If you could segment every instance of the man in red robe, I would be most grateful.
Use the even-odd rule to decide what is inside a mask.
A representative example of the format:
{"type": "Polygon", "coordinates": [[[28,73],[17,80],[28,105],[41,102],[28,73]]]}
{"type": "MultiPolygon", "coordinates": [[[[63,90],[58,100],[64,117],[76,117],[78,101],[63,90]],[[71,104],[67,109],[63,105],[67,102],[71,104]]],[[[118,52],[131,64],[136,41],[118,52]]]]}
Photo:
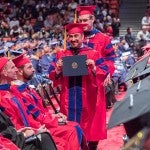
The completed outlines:
{"type": "MultiPolygon", "coordinates": [[[[106,70],[108,74],[106,78],[99,84],[99,93],[101,98],[102,108],[105,107],[106,107],[106,100],[105,87],[109,84],[111,84],[111,76],[113,73],[115,69],[114,64],[114,58],[116,57],[112,46],[110,37],[100,31],[95,28],[94,27],[94,23],[95,19],[94,12],[96,8],[96,6],[92,6],[79,6],[76,8],[77,16],[78,19],[77,20],[78,22],[84,24],[86,23],[87,25],[84,29],[84,33],[85,37],[84,40],[84,44],[85,44],[99,52],[100,55],[97,65],[100,65],[104,63],[104,64],[106,64],[101,67],[106,70]]],[[[102,132],[101,140],[106,139],[106,133],[102,132]]],[[[103,114],[103,108],[101,113],[103,114]]]]}
{"type": "Polygon", "coordinates": [[[60,137],[66,141],[66,143],[68,150],[76,150],[80,149],[80,146],[82,138],[82,131],[76,122],[68,122],[63,114],[59,113],[58,114],[54,116],[46,107],[45,109],[42,103],[42,100],[35,90],[31,88],[27,85],[27,81],[31,79],[33,76],[35,71],[29,58],[24,55],[20,55],[20,56],[13,59],[13,61],[18,69],[18,81],[19,85],[17,87],[16,85],[12,86],[11,90],[15,96],[19,98],[19,97],[23,99],[24,104],[27,109],[28,112],[34,119],[42,124],[46,124],[44,125],[50,130],[51,134],[55,136],[60,137]],[[65,123],[64,125],[60,125],[60,123],[65,123]],[[65,122],[60,122],[60,120],[62,120],[65,122]],[[59,117],[60,115],[60,119],[59,117]]]}
{"type": "MultiPolygon", "coordinates": [[[[18,69],[16,68],[14,63],[6,57],[2,58],[0,58],[1,63],[0,66],[0,92],[1,98],[0,107],[2,111],[10,117],[10,118],[17,130],[22,130],[20,129],[26,127],[30,127],[31,128],[27,128],[27,133],[28,135],[37,134],[45,132],[50,132],[50,129],[48,129],[44,126],[46,125],[41,123],[40,122],[33,119],[32,115],[28,112],[26,107],[23,101],[25,100],[21,97],[18,97],[14,95],[10,88],[10,85],[12,81],[17,79],[17,73],[18,69]]],[[[63,137],[63,133],[60,137],[54,135],[55,134],[54,132],[53,137],[55,142],[56,142],[57,148],[59,150],[69,150],[69,148],[67,144],[68,142],[61,137],[63,137]]],[[[68,129],[68,133],[67,131],[66,134],[71,134],[68,129]]],[[[73,136],[74,138],[74,133],[73,136]]]]}
{"type": "Polygon", "coordinates": [[[115,55],[114,50],[112,46],[110,37],[98,30],[94,28],[94,23],[95,19],[94,12],[96,8],[96,6],[92,6],[94,5],[90,6],[78,6],[76,9],[76,10],[78,17],[78,22],[81,23],[85,24],[86,22],[87,26],[84,29],[85,38],[83,43],[94,49],[100,53],[99,63],[100,63],[104,62],[102,60],[104,60],[107,67],[104,68],[110,73],[111,76],[114,71],[114,61],[115,55]],[[101,60],[102,57],[103,59],[101,60]]]}
{"type": "Polygon", "coordinates": [[[50,73],[50,78],[53,82],[61,85],[60,100],[61,105],[60,106],[60,112],[64,113],[68,118],[68,120],[78,122],[83,130],[87,139],[89,142],[89,150],[96,150],[97,144],[94,148],[91,143],[96,141],[96,144],[102,138],[106,135],[106,112],[105,105],[103,105],[103,101],[100,100],[101,95],[100,95],[98,90],[99,88],[99,84],[103,84],[102,83],[106,77],[107,73],[102,67],[101,65],[96,65],[99,61],[95,61],[99,58],[99,53],[96,51],[88,47],[83,44],[84,36],[83,29],[86,25],[75,23],[70,23],[65,27],[68,33],[68,37],[67,41],[70,46],[66,50],[58,52],[55,60],[51,64],[49,69],[50,73]],[[86,55],[87,59],[85,62],[88,70],[88,75],[70,76],[64,76],[62,71],[63,69],[63,63],[62,58],[68,56],[74,56],[77,55],[86,55]]]}

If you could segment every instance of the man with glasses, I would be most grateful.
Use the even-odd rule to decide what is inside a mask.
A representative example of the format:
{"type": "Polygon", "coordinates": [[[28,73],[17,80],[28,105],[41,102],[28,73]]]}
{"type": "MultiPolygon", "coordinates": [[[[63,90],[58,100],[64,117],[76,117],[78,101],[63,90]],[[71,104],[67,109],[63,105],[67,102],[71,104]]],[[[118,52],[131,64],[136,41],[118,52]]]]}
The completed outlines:
{"type": "Polygon", "coordinates": [[[104,34],[98,30],[94,28],[94,22],[95,20],[94,11],[96,8],[96,6],[92,6],[94,5],[90,6],[78,6],[76,10],[78,17],[78,22],[83,24],[87,24],[86,28],[85,26],[84,28],[85,38],[84,43],[90,47],[98,51],[99,51],[101,57],[104,58],[105,62],[107,65],[107,69],[110,74],[112,74],[114,71],[114,59],[115,55],[114,50],[111,43],[110,37],[104,34]]]}
{"type": "MultiPolygon", "coordinates": [[[[86,23],[88,25],[84,27],[84,33],[85,37],[84,40],[84,44],[85,44],[99,52],[100,57],[99,58],[98,63],[95,65],[101,65],[101,69],[107,71],[107,76],[101,83],[98,90],[101,96],[101,106],[100,108],[101,112],[100,112],[102,115],[101,120],[98,120],[101,122],[100,133],[101,131],[101,136],[99,140],[102,140],[106,138],[107,136],[105,127],[106,121],[106,115],[104,109],[105,107],[106,109],[106,105],[105,86],[106,86],[111,83],[111,75],[113,74],[114,70],[114,61],[115,55],[114,50],[111,43],[110,37],[104,34],[98,30],[94,28],[94,22],[95,20],[94,11],[96,8],[96,6],[79,6],[76,8],[77,18],[78,18],[78,22],[84,24],[86,23]]],[[[97,140],[93,141],[93,145],[97,145],[97,140]]]]}

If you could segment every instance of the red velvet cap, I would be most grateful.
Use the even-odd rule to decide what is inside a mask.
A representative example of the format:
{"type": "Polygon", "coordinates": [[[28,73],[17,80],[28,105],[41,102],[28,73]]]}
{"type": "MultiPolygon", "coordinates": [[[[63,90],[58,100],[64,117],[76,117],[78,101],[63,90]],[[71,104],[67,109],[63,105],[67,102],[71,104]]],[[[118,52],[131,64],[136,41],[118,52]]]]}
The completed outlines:
{"type": "Polygon", "coordinates": [[[70,23],[65,26],[68,33],[69,34],[79,33],[83,33],[83,27],[87,26],[87,24],[75,23],[70,23]]]}
{"type": "Polygon", "coordinates": [[[96,8],[96,6],[94,5],[90,5],[92,6],[79,6],[76,8],[76,12],[77,11],[79,16],[84,15],[85,15],[89,14],[94,15],[94,11],[96,8]]]}
{"type": "Polygon", "coordinates": [[[30,63],[30,59],[23,54],[21,55],[20,55],[17,57],[16,57],[13,59],[12,60],[16,67],[18,68],[28,63],[30,63]]]}
{"type": "Polygon", "coordinates": [[[9,59],[6,57],[1,57],[0,60],[0,71],[2,71],[2,70],[8,61],[9,59]]]}

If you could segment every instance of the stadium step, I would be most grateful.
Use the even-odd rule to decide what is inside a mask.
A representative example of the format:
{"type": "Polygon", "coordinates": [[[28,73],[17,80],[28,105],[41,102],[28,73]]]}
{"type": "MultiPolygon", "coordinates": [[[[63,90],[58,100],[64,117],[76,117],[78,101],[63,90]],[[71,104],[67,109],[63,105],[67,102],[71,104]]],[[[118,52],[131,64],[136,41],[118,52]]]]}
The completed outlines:
{"type": "Polygon", "coordinates": [[[121,0],[121,3],[119,12],[119,16],[121,23],[120,32],[120,36],[124,36],[126,34],[126,30],[128,27],[132,27],[133,31],[134,34],[138,34],[136,33],[140,30],[141,26],[141,20],[144,15],[144,14],[146,10],[147,4],[147,0],[121,0]]]}

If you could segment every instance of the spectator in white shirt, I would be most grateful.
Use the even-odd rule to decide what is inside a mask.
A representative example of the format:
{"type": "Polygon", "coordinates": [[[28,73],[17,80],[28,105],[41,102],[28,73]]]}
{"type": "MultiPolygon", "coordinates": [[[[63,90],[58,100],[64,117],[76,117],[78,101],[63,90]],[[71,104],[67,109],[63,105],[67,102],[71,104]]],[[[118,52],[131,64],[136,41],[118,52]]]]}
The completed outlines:
{"type": "Polygon", "coordinates": [[[150,40],[150,35],[149,31],[148,31],[146,26],[142,26],[142,29],[137,33],[137,37],[136,37],[138,41],[142,41],[140,40],[146,41],[150,40]]]}
{"type": "Polygon", "coordinates": [[[146,11],[145,16],[144,15],[141,21],[142,26],[146,26],[149,31],[150,29],[150,13],[148,11],[147,13],[146,11]]]}

